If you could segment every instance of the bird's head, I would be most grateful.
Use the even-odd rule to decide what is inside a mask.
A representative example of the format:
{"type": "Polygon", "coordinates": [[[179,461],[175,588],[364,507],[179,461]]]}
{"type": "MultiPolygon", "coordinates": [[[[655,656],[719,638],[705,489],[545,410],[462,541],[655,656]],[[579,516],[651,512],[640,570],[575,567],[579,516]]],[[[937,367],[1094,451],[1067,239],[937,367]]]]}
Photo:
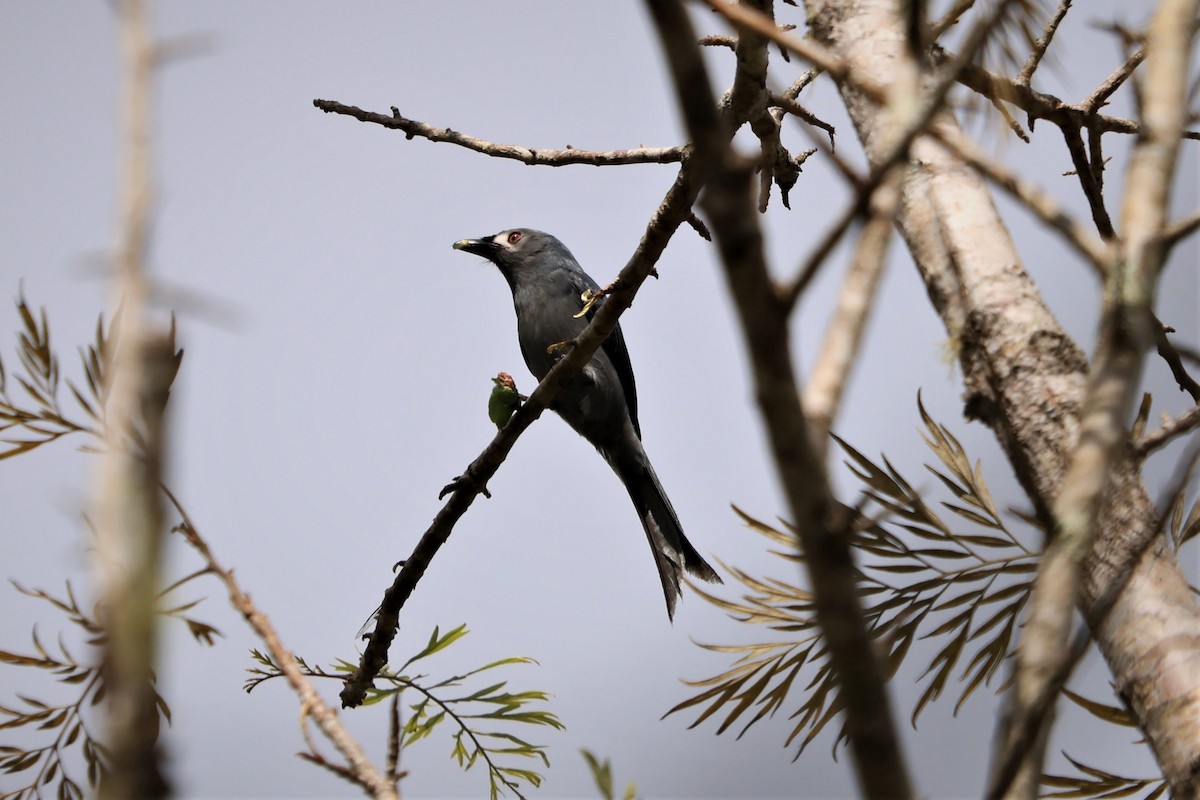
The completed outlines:
{"type": "Polygon", "coordinates": [[[536,277],[533,271],[547,259],[571,258],[570,254],[559,240],[550,234],[528,228],[517,228],[502,231],[492,236],[476,239],[463,239],[452,244],[454,249],[482,256],[495,264],[511,285],[525,276],[536,277]]]}

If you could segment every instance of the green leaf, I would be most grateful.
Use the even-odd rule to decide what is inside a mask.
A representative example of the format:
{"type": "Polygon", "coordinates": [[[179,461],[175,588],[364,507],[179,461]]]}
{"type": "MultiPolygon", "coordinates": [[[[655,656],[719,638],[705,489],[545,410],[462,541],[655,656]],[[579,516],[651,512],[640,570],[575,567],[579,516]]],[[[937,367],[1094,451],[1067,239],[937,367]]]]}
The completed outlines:
{"type": "Polygon", "coordinates": [[[464,622],[443,636],[439,635],[439,629],[435,627],[425,648],[415,655],[409,658],[403,665],[400,670],[402,672],[413,663],[442,651],[460,639],[467,635],[468,631],[464,622]]]}

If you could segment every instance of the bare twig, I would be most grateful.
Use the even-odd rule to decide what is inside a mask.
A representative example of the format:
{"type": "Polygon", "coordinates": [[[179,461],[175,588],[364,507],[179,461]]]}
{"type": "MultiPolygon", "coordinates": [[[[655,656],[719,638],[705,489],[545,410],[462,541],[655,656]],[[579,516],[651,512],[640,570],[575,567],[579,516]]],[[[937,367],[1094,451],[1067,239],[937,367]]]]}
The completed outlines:
{"type": "Polygon", "coordinates": [[[406,775],[399,767],[404,735],[403,734],[400,706],[402,692],[395,692],[392,696],[389,706],[389,725],[388,744],[386,762],[386,773],[390,780],[397,781],[406,775]]]}
{"type": "Polygon", "coordinates": [[[1035,42],[1032,51],[1015,80],[1018,85],[1028,86],[1033,75],[1045,54],[1059,26],[1071,6],[1072,0],[1060,0],[1059,6],[1045,28],[1043,33],[1035,42]]]}
{"type": "Polygon", "coordinates": [[[267,648],[273,660],[300,699],[304,716],[311,719],[345,759],[347,771],[355,782],[368,788],[374,797],[388,799],[399,798],[395,786],[375,768],[358,744],[341,723],[336,710],[327,704],[303,674],[293,654],[285,648],[269,619],[257,607],[241,587],[233,572],[220,564],[179,500],[167,487],[163,486],[162,491],[181,518],[181,524],[176,528],[199,554],[209,568],[224,584],[232,605],[245,619],[267,648]]]}
{"type": "Polygon", "coordinates": [[[1196,404],[1200,405],[1200,385],[1187,371],[1183,364],[1181,355],[1168,338],[1168,332],[1174,331],[1155,318],[1154,323],[1154,340],[1156,349],[1159,355],[1167,364],[1180,390],[1188,393],[1196,404]]]}
{"type": "Polygon", "coordinates": [[[898,198],[898,187],[890,180],[874,193],[871,212],[860,234],[857,247],[843,281],[836,306],[804,390],[803,400],[806,413],[813,431],[813,442],[825,442],[827,433],[832,427],[852,367],[855,363],[883,269],[893,228],[893,218],[898,198]]]}
{"type": "Polygon", "coordinates": [[[707,35],[699,39],[698,42],[701,46],[711,46],[724,47],[733,50],[736,46],[737,38],[730,35],[707,35]]]}
{"type": "Polygon", "coordinates": [[[1094,114],[1106,103],[1108,99],[1133,73],[1137,66],[1141,64],[1145,57],[1145,48],[1141,48],[1132,55],[1094,90],[1080,105],[1086,113],[1094,114]]]}
{"type": "Polygon", "coordinates": [[[962,16],[974,6],[974,0],[956,0],[953,6],[938,20],[931,25],[930,34],[927,41],[934,42],[947,30],[958,23],[962,16]]]}
{"type": "MultiPolygon", "coordinates": [[[[1093,108],[1090,121],[1082,119],[1090,113],[1083,104],[1069,104],[1056,97],[1017,84],[1014,80],[996,74],[976,65],[971,64],[963,68],[959,79],[962,84],[985,97],[1010,103],[1024,111],[1031,125],[1038,120],[1045,119],[1059,126],[1063,124],[1082,126],[1086,123],[1100,133],[1117,133],[1135,135],[1141,131],[1141,125],[1134,120],[1095,113],[1093,108]]],[[[1200,139],[1200,131],[1183,130],[1180,135],[1183,139],[1200,139]]],[[[947,52],[935,49],[935,56],[939,62],[951,58],[947,52]]]]}
{"type": "Polygon", "coordinates": [[[1144,458],[1156,450],[1171,442],[1176,438],[1200,427],[1200,405],[1176,417],[1164,422],[1161,428],[1147,434],[1132,443],[1132,450],[1136,458],[1144,458]]]}
{"type": "MultiPolygon", "coordinates": [[[[1104,200],[1102,178],[1103,166],[1101,158],[1099,133],[1092,135],[1092,157],[1090,157],[1082,139],[1081,127],[1073,125],[1060,127],[1074,168],[1074,172],[1089,206],[1095,226],[1100,236],[1107,241],[1115,238],[1115,231],[1104,200]]],[[[1089,133],[1095,130],[1088,127],[1089,133]]]]}
{"type": "Polygon", "coordinates": [[[1108,99],[1131,75],[1144,58],[1144,48],[1132,55],[1085,99],[1081,105],[1084,111],[1084,125],[1088,133],[1088,156],[1082,159],[1071,144],[1078,136],[1078,130],[1073,133],[1066,128],[1062,129],[1072,153],[1072,158],[1077,170],[1082,170],[1087,164],[1089,175],[1079,175],[1081,183],[1093,209],[1093,216],[1100,234],[1108,240],[1116,236],[1104,206],[1102,190],[1105,165],[1102,146],[1102,133],[1097,126],[1091,123],[1098,111],[1108,99]]]}
{"type": "Polygon", "coordinates": [[[447,142],[494,157],[512,159],[531,165],[561,166],[574,164],[593,165],[611,165],[665,163],[676,163],[683,160],[685,153],[684,147],[640,148],[609,151],[588,151],[568,147],[564,149],[534,149],[516,145],[494,143],[445,128],[439,128],[417,121],[404,118],[394,106],[390,115],[371,112],[335,101],[315,99],[312,105],[326,112],[350,116],[361,121],[380,125],[384,127],[403,131],[408,139],[419,137],[435,142],[447,142]]]}
{"type": "Polygon", "coordinates": [[[1163,245],[1168,251],[1175,246],[1178,242],[1200,230],[1200,210],[1196,210],[1187,216],[1168,225],[1163,233],[1163,245]]]}
{"type": "Polygon", "coordinates": [[[834,142],[836,132],[834,126],[820,119],[796,102],[795,98],[789,96],[790,91],[783,96],[769,95],[769,104],[777,109],[777,121],[781,120],[784,112],[794,115],[810,125],[820,128],[828,134],[831,146],[834,142]]]}

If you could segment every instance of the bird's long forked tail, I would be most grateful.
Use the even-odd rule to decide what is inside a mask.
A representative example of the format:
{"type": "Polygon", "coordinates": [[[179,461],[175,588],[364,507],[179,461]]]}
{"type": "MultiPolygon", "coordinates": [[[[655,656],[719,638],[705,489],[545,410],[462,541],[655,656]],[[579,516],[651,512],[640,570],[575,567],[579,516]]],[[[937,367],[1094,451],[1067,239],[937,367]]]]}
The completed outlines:
{"type": "Polygon", "coordinates": [[[648,459],[643,452],[637,459],[629,459],[630,463],[611,463],[626,487],[645,530],[661,581],[669,619],[673,620],[676,602],[681,592],[680,579],[685,571],[693,577],[712,583],[723,583],[722,579],[697,551],[684,534],[679,520],[648,459]]]}

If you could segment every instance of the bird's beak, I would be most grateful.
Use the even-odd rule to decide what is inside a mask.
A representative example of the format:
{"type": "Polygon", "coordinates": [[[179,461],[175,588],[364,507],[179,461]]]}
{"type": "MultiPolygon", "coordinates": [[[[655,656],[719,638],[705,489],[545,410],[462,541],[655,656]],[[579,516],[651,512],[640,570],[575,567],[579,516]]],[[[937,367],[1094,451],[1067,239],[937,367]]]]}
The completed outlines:
{"type": "Polygon", "coordinates": [[[459,250],[489,258],[499,247],[490,239],[464,239],[458,241],[453,244],[453,249],[459,250]]]}

